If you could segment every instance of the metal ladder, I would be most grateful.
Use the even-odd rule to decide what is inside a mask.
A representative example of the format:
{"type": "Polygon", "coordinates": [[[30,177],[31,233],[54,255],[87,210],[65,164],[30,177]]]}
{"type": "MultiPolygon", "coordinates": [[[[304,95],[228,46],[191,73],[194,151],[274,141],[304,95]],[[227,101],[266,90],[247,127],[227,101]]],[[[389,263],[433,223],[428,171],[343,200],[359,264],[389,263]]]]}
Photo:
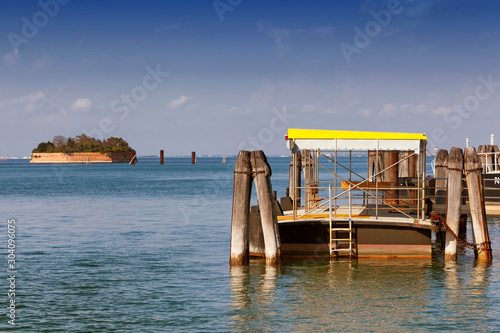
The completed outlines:
{"type": "Polygon", "coordinates": [[[349,221],[335,222],[335,226],[330,227],[330,256],[341,256],[342,253],[351,257],[353,252],[353,240],[352,219],[347,220],[349,221]],[[338,233],[347,233],[347,237],[343,236],[341,239],[338,233]],[[347,224],[347,226],[340,227],[339,224],[347,224]]]}
{"type": "Polygon", "coordinates": [[[329,187],[329,220],[330,256],[340,256],[340,253],[346,253],[351,259],[353,252],[353,229],[352,216],[351,193],[351,185],[349,185],[349,217],[348,221],[337,221],[333,222],[332,215],[332,207],[331,184],[329,187]],[[339,238],[339,232],[347,233],[347,238],[339,238]],[[340,245],[344,245],[344,247],[340,247],[340,245]],[[349,245],[346,248],[345,245],[349,245]],[[339,225],[343,224],[343,226],[339,225]]]}

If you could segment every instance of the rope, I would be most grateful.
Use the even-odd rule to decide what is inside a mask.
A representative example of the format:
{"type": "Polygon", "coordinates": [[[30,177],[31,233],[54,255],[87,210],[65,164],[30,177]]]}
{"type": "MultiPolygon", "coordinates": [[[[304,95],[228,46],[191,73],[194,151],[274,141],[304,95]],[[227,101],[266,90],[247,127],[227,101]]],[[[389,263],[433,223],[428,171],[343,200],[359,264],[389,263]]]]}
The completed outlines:
{"type": "Polygon", "coordinates": [[[458,237],[448,225],[443,217],[439,215],[434,212],[430,212],[430,218],[434,220],[438,220],[444,226],[454,239],[458,242],[464,246],[478,251],[481,252],[484,250],[491,250],[491,245],[490,247],[491,242],[489,241],[482,242],[477,244],[468,242],[458,237]]]}

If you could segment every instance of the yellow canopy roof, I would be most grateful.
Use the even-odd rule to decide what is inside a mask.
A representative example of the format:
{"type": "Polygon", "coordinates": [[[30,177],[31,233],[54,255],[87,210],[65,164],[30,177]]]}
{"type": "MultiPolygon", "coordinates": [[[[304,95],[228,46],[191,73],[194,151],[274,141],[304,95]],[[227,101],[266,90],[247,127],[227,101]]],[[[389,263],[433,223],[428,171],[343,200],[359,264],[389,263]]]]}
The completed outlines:
{"type": "Polygon", "coordinates": [[[322,130],[300,129],[288,129],[288,139],[321,139],[325,140],[332,139],[345,139],[354,140],[358,139],[363,140],[427,140],[427,138],[424,134],[416,133],[403,133],[381,132],[350,131],[332,130],[322,130]]]}

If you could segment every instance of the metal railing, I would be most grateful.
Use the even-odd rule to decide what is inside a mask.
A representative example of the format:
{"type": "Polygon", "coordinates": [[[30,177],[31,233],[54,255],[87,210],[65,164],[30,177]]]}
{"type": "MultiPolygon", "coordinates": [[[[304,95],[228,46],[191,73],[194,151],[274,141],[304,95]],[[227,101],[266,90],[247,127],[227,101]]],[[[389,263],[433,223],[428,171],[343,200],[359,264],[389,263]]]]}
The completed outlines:
{"type": "Polygon", "coordinates": [[[485,153],[478,153],[479,158],[480,157],[482,164],[484,173],[500,173],[500,152],[489,152],[485,153]]]}
{"type": "Polygon", "coordinates": [[[293,200],[293,219],[295,220],[324,210],[326,204],[333,205],[333,217],[336,218],[340,207],[345,204],[352,208],[354,199],[354,205],[364,207],[365,211],[370,211],[378,219],[381,213],[390,212],[399,213],[409,218],[418,220],[424,218],[423,214],[425,195],[425,185],[420,176],[411,178],[398,178],[398,182],[379,182],[378,176],[398,164],[415,155],[411,154],[395,163],[372,175],[367,179],[352,171],[351,164],[347,167],[337,162],[335,153],[335,170],[333,171],[325,167],[318,162],[319,155],[323,156],[332,161],[330,156],[317,152],[318,153],[312,160],[316,169],[315,175],[319,174],[320,167],[334,176],[334,181],[320,181],[316,175],[314,183],[307,184],[303,187],[294,187],[293,197],[299,200],[293,200]],[[337,165],[349,171],[349,177],[343,177],[337,171],[337,165]],[[360,181],[351,181],[352,174],[359,177],[360,181]],[[297,201],[304,201],[303,207],[297,207],[297,201]],[[326,190],[330,190],[330,185],[334,193],[323,194],[326,190]],[[299,190],[303,190],[304,196],[299,198],[299,190]],[[416,217],[408,214],[409,209],[416,217]],[[298,210],[304,210],[299,216],[298,210]]]}
{"type": "Polygon", "coordinates": [[[388,183],[360,181],[361,182],[347,181],[320,181],[321,186],[314,186],[296,187],[295,191],[301,190],[304,195],[299,200],[305,204],[299,208],[295,203],[293,206],[293,218],[298,219],[317,214],[326,214],[328,206],[333,218],[341,217],[352,216],[353,206],[357,209],[358,214],[369,215],[378,218],[383,214],[390,213],[398,213],[409,218],[415,219],[415,213],[419,219],[419,213],[423,205],[423,187],[417,187],[415,183],[411,182],[406,178],[406,182],[401,182],[396,185],[392,185],[388,183]]]}

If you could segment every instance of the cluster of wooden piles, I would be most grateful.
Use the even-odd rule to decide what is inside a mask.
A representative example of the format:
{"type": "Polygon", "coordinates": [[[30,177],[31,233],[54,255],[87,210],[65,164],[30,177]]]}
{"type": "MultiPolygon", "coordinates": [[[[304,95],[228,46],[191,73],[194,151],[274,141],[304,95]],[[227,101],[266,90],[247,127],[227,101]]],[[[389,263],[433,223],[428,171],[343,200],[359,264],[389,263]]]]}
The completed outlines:
{"type": "Polygon", "coordinates": [[[260,246],[250,242],[251,234],[263,235],[263,239],[266,263],[271,265],[278,263],[281,259],[281,245],[276,212],[274,205],[276,201],[273,195],[271,180],[271,170],[266,157],[263,151],[240,151],[235,164],[233,192],[233,205],[232,212],[230,254],[230,265],[244,265],[249,263],[250,253],[250,246],[260,246]],[[250,206],[252,186],[252,182],[255,182],[260,214],[260,221],[257,219],[250,219],[250,206]]]}
{"type": "Polygon", "coordinates": [[[483,180],[482,175],[483,167],[481,160],[474,147],[466,148],[464,154],[460,148],[452,147],[449,154],[446,150],[439,150],[436,160],[436,183],[435,187],[436,199],[436,204],[446,204],[445,216],[431,212],[431,218],[442,223],[446,228],[444,251],[445,259],[457,259],[457,246],[459,242],[474,249],[476,256],[479,260],[492,261],[492,253],[486,217],[483,180]],[[464,203],[462,192],[464,175],[466,184],[474,239],[474,243],[468,243],[463,240],[465,233],[465,226],[467,219],[467,215],[461,214],[461,208],[464,203]]]}

